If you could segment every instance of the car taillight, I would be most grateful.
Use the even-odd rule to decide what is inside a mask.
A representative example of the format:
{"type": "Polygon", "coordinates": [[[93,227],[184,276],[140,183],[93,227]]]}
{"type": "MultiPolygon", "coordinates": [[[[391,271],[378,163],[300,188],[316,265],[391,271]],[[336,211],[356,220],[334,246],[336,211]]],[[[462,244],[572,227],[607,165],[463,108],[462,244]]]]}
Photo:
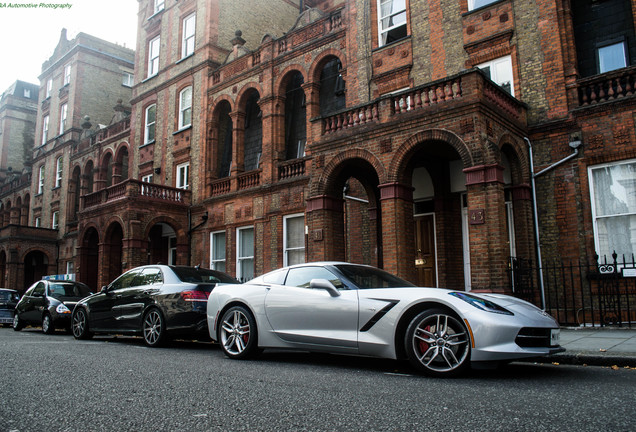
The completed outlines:
{"type": "Polygon", "coordinates": [[[189,291],[185,291],[181,292],[181,297],[186,301],[207,301],[208,299],[209,293],[204,291],[192,290],[187,290],[189,291]]]}

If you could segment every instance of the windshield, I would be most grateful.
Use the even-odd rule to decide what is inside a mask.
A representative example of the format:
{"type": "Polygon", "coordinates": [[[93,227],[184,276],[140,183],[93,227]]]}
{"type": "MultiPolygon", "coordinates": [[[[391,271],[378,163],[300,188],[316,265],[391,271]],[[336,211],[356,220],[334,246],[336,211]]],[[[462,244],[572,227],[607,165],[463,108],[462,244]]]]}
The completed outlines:
{"type": "Polygon", "coordinates": [[[83,298],[88,296],[92,294],[88,286],[80,283],[57,282],[49,284],[49,295],[55,298],[66,297],[70,297],[83,298]]]}
{"type": "Polygon", "coordinates": [[[203,268],[183,267],[172,267],[172,269],[177,276],[182,282],[199,283],[238,283],[235,279],[221,272],[203,268]]]}
{"type": "Polygon", "coordinates": [[[384,271],[373,267],[362,266],[356,265],[343,264],[335,266],[343,275],[356,284],[359,289],[387,288],[410,287],[414,286],[413,284],[384,271]]]}

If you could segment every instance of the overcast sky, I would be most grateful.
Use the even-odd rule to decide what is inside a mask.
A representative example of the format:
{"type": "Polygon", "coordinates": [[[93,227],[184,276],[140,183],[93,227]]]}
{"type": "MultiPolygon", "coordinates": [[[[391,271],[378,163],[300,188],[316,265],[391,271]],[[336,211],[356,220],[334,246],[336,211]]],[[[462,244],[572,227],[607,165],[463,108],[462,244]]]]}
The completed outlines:
{"type": "Polygon", "coordinates": [[[59,40],[62,27],[67,29],[69,40],[75,37],[80,31],[132,49],[136,48],[136,33],[138,5],[138,0],[42,0],[45,4],[71,5],[71,7],[53,9],[41,7],[31,8],[11,8],[8,4],[40,4],[40,0],[0,0],[0,95],[18,79],[40,85],[38,78],[41,72],[42,63],[51,56],[59,40]]]}

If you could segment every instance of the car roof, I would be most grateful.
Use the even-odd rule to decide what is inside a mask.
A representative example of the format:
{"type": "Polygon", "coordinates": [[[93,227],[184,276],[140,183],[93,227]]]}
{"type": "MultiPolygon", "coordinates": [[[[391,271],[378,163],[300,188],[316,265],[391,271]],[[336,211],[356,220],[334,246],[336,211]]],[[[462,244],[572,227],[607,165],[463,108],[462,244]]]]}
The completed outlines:
{"type": "Polygon", "coordinates": [[[17,290],[5,288],[0,288],[0,291],[4,291],[15,292],[17,293],[17,290]]]}

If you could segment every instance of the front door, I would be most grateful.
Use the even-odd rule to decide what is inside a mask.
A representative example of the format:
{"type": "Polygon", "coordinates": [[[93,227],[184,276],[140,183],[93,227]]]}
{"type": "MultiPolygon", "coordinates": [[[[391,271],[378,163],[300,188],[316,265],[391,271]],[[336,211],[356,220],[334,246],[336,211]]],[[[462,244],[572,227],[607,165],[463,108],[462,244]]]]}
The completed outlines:
{"type": "Polygon", "coordinates": [[[270,285],[265,300],[265,309],[268,321],[275,332],[285,342],[305,348],[312,347],[329,347],[329,351],[350,352],[357,352],[358,304],[358,294],[356,290],[347,289],[335,275],[323,267],[308,266],[292,268],[289,272],[284,285],[270,285]],[[340,295],[333,298],[327,290],[320,288],[313,289],[309,284],[312,279],[329,279],[339,291],[340,295]]]}
{"type": "Polygon", "coordinates": [[[436,258],[435,229],[435,219],[434,214],[428,214],[415,217],[415,236],[416,250],[415,265],[417,272],[419,286],[432,287],[437,287],[436,258]]]}

